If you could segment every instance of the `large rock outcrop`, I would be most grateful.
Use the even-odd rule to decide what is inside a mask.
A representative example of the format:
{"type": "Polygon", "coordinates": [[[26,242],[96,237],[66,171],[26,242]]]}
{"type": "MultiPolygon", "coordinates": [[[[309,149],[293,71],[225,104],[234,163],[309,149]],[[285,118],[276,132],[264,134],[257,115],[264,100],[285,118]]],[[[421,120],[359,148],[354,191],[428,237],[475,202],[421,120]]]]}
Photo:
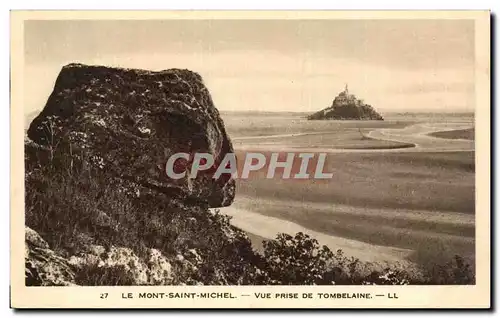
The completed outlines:
{"type": "MultiPolygon", "coordinates": [[[[228,173],[217,179],[212,178],[218,164],[233,149],[222,120],[200,75],[187,70],[175,69],[154,72],[143,70],[69,64],[63,67],[44,108],[30,124],[25,142],[26,285],[147,285],[212,283],[238,281],[250,268],[247,258],[252,256],[248,238],[239,230],[232,227],[226,219],[209,209],[231,205],[235,194],[235,182],[228,173]],[[165,172],[165,164],[171,155],[178,152],[193,153],[211,153],[215,160],[214,169],[199,172],[195,179],[170,179],[165,172]],[[204,259],[213,259],[213,263],[206,263],[193,256],[193,252],[204,259]],[[238,270],[227,270],[233,263],[238,265],[238,270]]],[[[192,161],[178,160],[174,169],[189,171],[192,161]]]]}
{"type": "MultiPolygon", "coordinates": [[[[134,192],[141,188],[157,191],[182,202],[204,203],[211,207],[221,207],[230,205],[234,199],[235,183],[229,173],[216,180],[212,178],[215,169],[200,172],[196,179],[173,180],[167,177],[164,170],[168,156],[178,152],[193,153],[198,152],[209,153],[214,156],[216,164],[220,162],[226,153],[234,151],[225,130],[223,122],[200,75],[187,70],[173,69],[155,72],[143,70],[69,64],[63,67],[56,81],[54,89],[41,113],[31,123],[27,132],[31,142],[26,145],[26,156],[35,155],[53,165],[73,165],[75,160],[83,161],[98,169],[100,174],[109,176],[110,181],[118,179],[122,186],[134,192]],[[72,161],[68,163],[69,152],[72,161]]],[[[185,162],[178,160],[177,170],[189,169],[191,161],[185,162]]]]}
{"type": "Polygon", "coordinates": [[[374,110],[372,106],[364,103],[362,99],[357,99],[355,95],[349,94],[347,86],[344,91],[338,94],[333,101],[331,106],[315,113],[307,117],[310,120],[324,120],[322,119],[331,120],[383,120],[382,116],[374,110]]]}

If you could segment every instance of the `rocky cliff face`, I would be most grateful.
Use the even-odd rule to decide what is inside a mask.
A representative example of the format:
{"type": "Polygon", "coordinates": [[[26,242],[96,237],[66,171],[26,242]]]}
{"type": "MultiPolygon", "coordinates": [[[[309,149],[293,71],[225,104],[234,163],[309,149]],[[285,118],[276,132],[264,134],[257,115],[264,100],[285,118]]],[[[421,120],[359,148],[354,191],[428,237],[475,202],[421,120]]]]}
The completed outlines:
{"type": "Polygon", "coordinates": [[[25,232],[25,280],[27,286],[74,286],[75,274],[67,260],[60,256],[50,249],[48,244],[45,240],[41,238],[39,234],[27,226],[25,232]]]}
{"type": "MultiPolygon", "coordinates": [[[[167,177],[164,171],[166,161],[170,155],[179,152],[193,153],[198,152],[211,153],[219,163],[226,153],[234,151],[225,130],[224,125],[200,76],[192,71],[176,69],[157,72],[129,69],[122,69],[76,64],[69,64],[62,69],[44,109],[32,122],[28,131],[28,137],[35,143],[49,150],[47,154],[53,163],[54,157],[66,156],[70,150],[74,160],[81,159],[98,168],[100,172],[113,179],[118,178],[122,185],[135,192],[138,187],[159,191],[173,199],[198,201],[214,208],[230,205],[234,197],[235,183],[228,174],[217,180],[212,179],[213,170],[201,172],[196,179],[173,180],[167,177]]],[[[184,168],[189,168],[191,162],[183,162],[184,168]]],[[[56,164],[62,164],[62,158],[56,158],[56,164]]]]}
{"type": "MultiPolygon", "coordinates": [[[[234,151],[223,122],[199,74],[186,70],[174,69],[156,72],[141,70],[71,64],[62,68],[45,108],[30,124],[25,144],[26,224],[26,285],[129,285],[238,283],[246,273],[252,271],[249,259],[253,255],[247,235],[230,225],[227,219],[208,209],[231,205],[235,194],[235,181],[228,175],[213,180],[214,170],[200,172],[197,178],[174,180],[167,177],[164,168],[169,155],[179,152],[212,154],[217,165],[226,153],[234,151]],[[237,268],[230,270],[231,264],[237,264],[237,268]]],[[[189,169],[192,161],[183,161],[177,169],[189,169]]]]}
{"type": "Polygon", "coordinates": [[[348,92],[347,88],[337,96],[334,99],[331,106],[308,116],[308,120],[320,120],[324,119],[341,120],[383,120],[382,116],[374,110],[372,106],[364,103],[364,102],[348,92]]]}

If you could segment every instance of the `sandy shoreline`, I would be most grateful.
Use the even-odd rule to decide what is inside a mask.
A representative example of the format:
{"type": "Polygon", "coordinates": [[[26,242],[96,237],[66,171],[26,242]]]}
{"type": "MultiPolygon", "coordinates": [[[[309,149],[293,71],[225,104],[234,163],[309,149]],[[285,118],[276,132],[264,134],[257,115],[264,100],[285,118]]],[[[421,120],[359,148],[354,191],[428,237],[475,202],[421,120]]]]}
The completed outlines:
{"type": "Polygon", "coordinates": [[[293,234],[300,232],[304,232],[313,238],[317,239],[320,245],[326,245],[333,251],[340,249],[344,251],[346,255],[355,257],[368,262],[404,262],[404,259],[410,255],[412,250],[374,245],[350,239],[334,236],[308,229],[298,224],[285,220],[273,217],[266,216],[246,209],[235,207],[229,207],[220,210],[225,214],[233,217],[231,223],[235,226],[245,231],[266,239],[274,239],[278,233],[276,229],[280,229],[279,232],[293,234]]]}

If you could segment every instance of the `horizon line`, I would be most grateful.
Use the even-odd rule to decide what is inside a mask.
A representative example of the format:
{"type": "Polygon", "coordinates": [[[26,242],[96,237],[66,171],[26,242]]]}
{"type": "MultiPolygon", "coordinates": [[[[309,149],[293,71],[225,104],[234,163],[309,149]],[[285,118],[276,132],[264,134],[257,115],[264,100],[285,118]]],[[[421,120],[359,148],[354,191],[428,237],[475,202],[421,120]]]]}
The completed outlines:
{"type": "MultiPolygon", "coordinates": [[[[470,110],[461,108],[463,109],[452,110],[446,109],[440,109],[436,110],[432,109],[419,109],[397,110],[391,110],[377,109],[377,111],[387,113],[475,113],[475,109],[470,110]]],[[[284,110],[283,111],[277,110],[259,110],[255,109],[237,110],[233,110],[217,109],[221,112],[249,112],[272,113],[313,113],[318,111],[306,111],[284,110]]]]}

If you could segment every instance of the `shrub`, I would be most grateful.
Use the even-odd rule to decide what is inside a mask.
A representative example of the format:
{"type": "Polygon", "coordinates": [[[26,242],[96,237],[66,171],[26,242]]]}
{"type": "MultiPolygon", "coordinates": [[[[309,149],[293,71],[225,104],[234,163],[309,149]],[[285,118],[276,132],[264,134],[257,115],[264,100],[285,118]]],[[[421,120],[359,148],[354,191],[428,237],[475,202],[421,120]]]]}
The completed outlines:
{"type": "Polygon", "coordinates": [[[472,265],[462,257],[456,254],[451,260],[443,264],[434,264],[431,266],[427,266],[423,267],[423,284],[434,285],[460,285],[475,284],[475,278],[474,269],[472,265]]]}
{"type": "Polygon", "coordinates": [[[264,241],[264,254],[267,264],[267,268],[271,282],[275,282],[283,285],[320,284],[332,278],[329,274],[328,270],[333,254],[326,246],[319,247],[317,240],[311,238],[306,234],[299,232],[293,237],[287,234],[279,234],[275,240],[269,241],[264,241]]]}
{"type": "Polygon", "coordinates": [[[287,285],[328,285],[332,284],[343,285],[376,285],[439,284],[443,285],[450,284],[474,284],[474,272],[470,264],[458,256],[444,265],[437,265],[426,268],[422,268],[422,272],[409,272],[397,264],[384,267],[380,264],[363,263],[359,259],[346,257],[340,249],[335,254],[326,246],[320,246],[316,240],[299,231],[294,237],[287,234],[278,234],[275,240],[264,241],[265,272],[269,277],[268,284],[287,285]]]}

